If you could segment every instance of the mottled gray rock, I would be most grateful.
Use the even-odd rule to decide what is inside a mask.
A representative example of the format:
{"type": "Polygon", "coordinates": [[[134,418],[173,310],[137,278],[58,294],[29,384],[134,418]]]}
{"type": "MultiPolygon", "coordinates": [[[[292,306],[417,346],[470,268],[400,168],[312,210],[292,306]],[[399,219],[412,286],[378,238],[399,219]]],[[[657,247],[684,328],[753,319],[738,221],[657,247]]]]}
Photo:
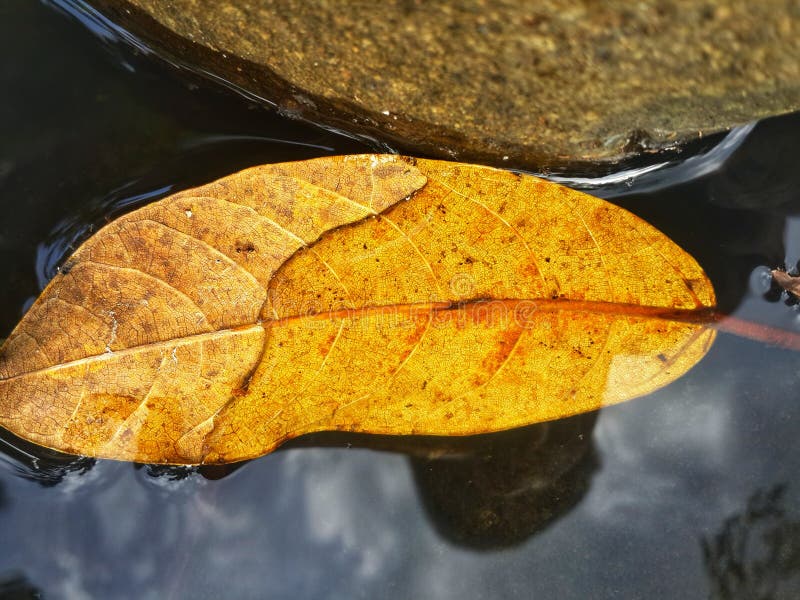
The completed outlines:
{"type": "Polygon", "coordinates": [[[640,152],[674,147],[745,121],[800,109],[800,4],[797,0],[723,1],[660,0],[591,2],[548,0],[522,3],[511,0],[475,0],[432,2],[417,0],[354,1],[308,0],[91,0],[102,13],[149,44],[184,63],[215,74],[295,115],[331,126],[399,142],[403,149],[465,160],[479,160],[541,168],[615,162],[640,152]]]}

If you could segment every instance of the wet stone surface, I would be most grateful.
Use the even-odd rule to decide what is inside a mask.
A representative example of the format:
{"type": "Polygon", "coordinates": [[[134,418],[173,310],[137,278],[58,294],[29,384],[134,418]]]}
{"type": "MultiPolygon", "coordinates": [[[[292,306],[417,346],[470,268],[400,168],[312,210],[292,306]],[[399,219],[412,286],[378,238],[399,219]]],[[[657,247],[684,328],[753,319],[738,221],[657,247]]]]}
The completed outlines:
{"type": "Polygon", "coordinates": [[[792,0],[687,2],[676,0],[582,3],[571,0],[548,0],[523,7],[510,0],[429,3],[411,0],[382,2],[378,13],[371,2],[236,0],[90,0],[104,15],[154,48],[186,64],[214,74],[305,119],[384,139],[405,151],[526,168],[585,169],[592,164],[612,164],[641,153],[673,148],[747,121],[800,109],[800,6],[792,0]]]}

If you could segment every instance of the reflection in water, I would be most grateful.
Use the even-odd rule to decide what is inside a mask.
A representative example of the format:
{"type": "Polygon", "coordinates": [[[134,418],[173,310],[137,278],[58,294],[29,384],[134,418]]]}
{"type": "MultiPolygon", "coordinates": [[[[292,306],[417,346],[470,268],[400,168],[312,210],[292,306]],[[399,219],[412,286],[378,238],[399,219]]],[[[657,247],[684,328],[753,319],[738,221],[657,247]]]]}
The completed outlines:
{"type": "Polygon", "coordinates": [[[249,462],[250,461],[239,462],[240,463],[214,465],[188,466],[158,465],[152,464],[143,465],[141,464],[134,465],[137,470],[144,469],[145,474],[149,477],[156,479],[163,479],[169,481],[181,481],[193,475],[198,475],[208,480],[218,480],[228,476],[249,462]]]}
{"type": "MultiPolygon", "coordinates": [[[[97,463],[97,459],[70,455],[38,446],[16,436],[4,429],[0,429],[0,470],[4,469],[19,477],[33,481],[45,487],[52,487],[64,482],[68,477],[74,482],[76,477],[80,477],[89,473],[97,463]]],[[[181,466],[146,464],[134,464],[133,468],[144,473],[149,478],[166,482],[177,482],[196,475],[208,480],[222,479],[244,466],[247,462],[230,464],[194,466],[181,466]]],[[[3,506],[5,501],[2,483],[0,479],[0,510],[3,506]]]]}
{"type": "MultiPolygon", "coordinates": [[[[605,198],[623,196],[635,190],[635,194],[654,192],[703,177],[718,170],[742,144],[746,142],[755,125],[751,123],[733,129],[725,135],[717,134],[691,144],[692,148],[688,147],[671,156],[669,152],[663,152],[654,156],[662,162],[618,170],[607,175],[585,177],[572,175],[547,175],[547,178],[570,187],[587,191],[605,198]]],[[[638,162],[642,162],[645,157],[641,157],[638,162]]]]}
{"type": "Polygon", "coordinates": [[[62,482],[68,475],[73,474],[77,476],[85,475],[94,467],[97,461],[93,458],[72,456],[38,446],[15,436],[6,430],[0,428],[0,467],[6,466],[15,474],[23,478],[34,481],[45,487],[52,487],[62,482]]]}
{"type": "Polygon", "coordinates": [[[418,489],[430,519],[440,533],[451,542],[473,548],[489,549],[519,544],[565,514],[580,501],[588,489],[592,475],[599,466],[592,440],[592,432],[598,416],[597,412],[502,432],[464,437],[387,436],[325,432],[304,436],[290,442],[279,450],[301,447],[361,447],[408,454],[418,489]]]}
{"type": "MultiPolygon", "coordinates": [[[[300,447],[363,447],[409,455],[419,492],[431,520],[442,534],[452,542],[475,548],[491,548],[518,544],[564,515],[584,496],[598,464],[592,441],[592,433],[598,413],[590,413],[566,419],[493,434],[452,438],[397,436],[380,436],[326,432],[305,436],[289,443],[277,452],[300,447]]],[[[4,433],[0,450],[1,460],[12,467],[16,474],[46,486],[58,485],[70,474],[73,478],[86,474],[97,462],[93,459],[77,458],[40,448],[4,433]]],[[[191,467],[152,465],[133,465],[157,487],[173,489],[175,484],[198,474],[208,480],[222,479],[248,463],[191,467]]]]}
{"type": "Polygon", "coordinates": [[[714,536],[701,540],[705,564],[711,583],[711,597],[715,600],[767,600],[792,597],[791,592],[800,581],[800,520],[791,520],[783,506],[787,488],[782,485],[766,490],[761,490],[752,495],[743,511],[727,519],[720,530],[714,536]]]}
{"type": "Polygon", "coordinates": [[[591,436],[598,413],[590,413],[562,420],[539,424],[511,431],[480,436],[476,439],[472,450],[461,454],[430,458],[415,457],[411,460],[419,490],[431,519],[441,534],[453,542],[476,548],[488,548],[508,546],[520,543],[564,515],[579,502],[589,488],[591,477],[599,466],[591,436]]]}
{"type": "Polygon", "coordinates": [[[171,482],[183,480],[198,473],[198,467],[190,466],[157,465],[151,464],[137,464],[133,466],[137,470],[144,470],[147,476],[156,479],[163,479],[171,482]]]}
{"type": "Polygon", "coordinates": [[[800,170],[796,169],[799,144],[797,129],[800,124],[800,112],[783,117],[767,119],[758,123],[748,137],[747,143],[740,146],[710,180],[709,197],[711,202],[727,208],[756,210],[782,214],[800,213],[800,170]]]}
{"type": "Polygon", "coordinates": [[[23,573],[14,571],[6,574],[0,574],[0,597],[4,600],[30,600],[43,598],[41,591],[36,587],[30,583],[27,577],[23,573]]]}
{"type": "Polygon", "coordinates": [[[785,214],[800,213],[800,172],[796,168],[798,145],[797,129],[800,125],[800,112],[762,120],[735,128],[704,151],[686,157],[619,171],[604,176],[590,177],[549,175],[550,180],[606,198],[657,192],[687,183],[708,182],[708,199],[722,208],[745,209],[785,214]]]}
{"type": "MultiPolygon", "coordinates": [[[[451,438],[354,434],[323,432],[295,439],[277,451],[301,447],[361,447],[409,455],[419,491],[431,520],[443,535],[452,542],[475,548],[491,548],[519,544],[568,512],[584,496],[598,464],[591,438],[598,413],[589,413],[570,418],[492,434],[451,438]]],[[[97,460],[66,455],[41,448],[3,432],[0,441],[0,459],[11,467],[17,475],[50,487],[63,482],[67,476],[79,477],[89,472],[97,460]]],[[[132,466],[157,486],[173,491],[176,483],[198,475],[208,480],[222,479],[248,463],[194,467],[137,464],[132,466]]]]}

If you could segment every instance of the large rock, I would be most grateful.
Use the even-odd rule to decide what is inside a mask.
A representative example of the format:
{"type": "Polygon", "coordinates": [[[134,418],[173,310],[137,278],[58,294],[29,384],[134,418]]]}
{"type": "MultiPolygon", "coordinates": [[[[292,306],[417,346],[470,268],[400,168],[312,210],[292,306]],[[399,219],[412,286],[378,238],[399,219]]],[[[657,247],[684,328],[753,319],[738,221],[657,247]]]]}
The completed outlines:
{"type": "Polygon", "coordinates": [[[316,122],[399,142],[403,149],[466,160],[472,159],[531,167],[569,167],[620,160],[638,152],[666,149],[759,117],[797,110],[800,106],[800,4],[795,0],[688,1],[664,0],[589,2],[550,0],[522,3],[512,0],[472,0],[441,2],[398,0],[348,2],[324,0],[92,0],[101,12],[148,44],[188,65],[214,74],[293,113],[316,122]]]}

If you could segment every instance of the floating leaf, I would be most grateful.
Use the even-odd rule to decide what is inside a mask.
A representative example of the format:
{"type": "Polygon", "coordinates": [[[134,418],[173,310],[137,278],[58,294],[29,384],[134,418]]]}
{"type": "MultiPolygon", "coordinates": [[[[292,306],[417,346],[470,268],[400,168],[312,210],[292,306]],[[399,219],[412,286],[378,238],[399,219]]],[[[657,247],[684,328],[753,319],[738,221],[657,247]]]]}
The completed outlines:
{"type": "Polygon", "coordinates": [[[30,441],[71,453],[155,463],[232,462],[265,454],[289,438],[321,429],[397,434],[463,435],[505,429],[589,411],[648,393],[681,376],[705,354],[715,334],[703,324],[715,304],[712,286],[696,262],[661,233],[628,212],[603,201],[536,178],[478,166],[386,156],[349,156],[256,167],[143,207],[105,226],[68,260],[0,350],[0,424],[30,441]]]}

